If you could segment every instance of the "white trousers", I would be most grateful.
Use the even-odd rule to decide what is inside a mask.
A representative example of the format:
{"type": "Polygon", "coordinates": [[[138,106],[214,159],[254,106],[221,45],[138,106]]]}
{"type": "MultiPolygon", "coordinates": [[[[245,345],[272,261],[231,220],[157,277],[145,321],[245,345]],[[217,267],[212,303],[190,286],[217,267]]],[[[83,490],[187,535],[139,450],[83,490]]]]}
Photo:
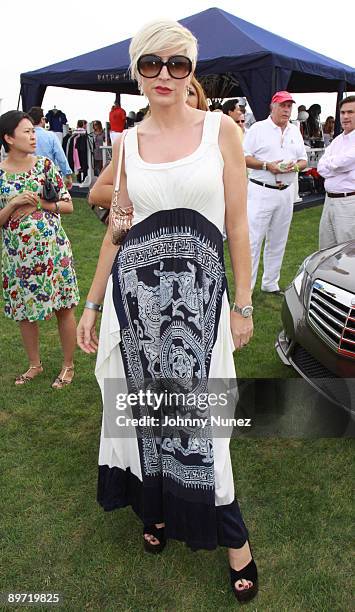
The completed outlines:
{"type": "Polygon", "coordinates": [[[319,234],[319,249],[328,248],[347,241],[355,239],[355,196],[351,196],[342,198],[330,198],[326,195],[322,216],[320,221],[319,234]]]}
{"type": "Polygon", "coordinates": [[[249,181],[248,188],[248,213],[249,231],[252,260],[252,289],[254,289],[257,275],[262,244],[265,238],[264,256],[263,257],[264,269],[261,290],[269,292],[279,290],[279,284],[280,272],[293,212],[294,190],[294,185],[290,185],[287,189],[282,190],[271,189],[257,185],[249,181]]]}

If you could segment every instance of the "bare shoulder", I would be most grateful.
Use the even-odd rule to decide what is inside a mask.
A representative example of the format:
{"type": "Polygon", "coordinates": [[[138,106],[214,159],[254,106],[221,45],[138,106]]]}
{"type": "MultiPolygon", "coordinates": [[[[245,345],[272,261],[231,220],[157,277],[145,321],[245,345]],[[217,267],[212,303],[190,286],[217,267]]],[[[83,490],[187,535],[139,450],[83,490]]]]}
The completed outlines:
{"type": "Polygon", "coordinates": [[[209,111],[205,111],[198,109],[187,107],[187,113],[185,117],[184,125],[188,127],[201,127],[204,123],[207,114],[209,114],[209,111]]]}
{"type": "Polygon", "coordinates": [[[122,134],[120,134],[115,140],[114,144],[112,146],[112,152],[114,158],[118,157],[118,153],[120,145],[122,138],[122,134]]]}
{"type": "Polygon", "coordinates": [[[100,183],[107,184],[112,184],[113,182],[113,163],[112,159],[109,163],[102,171],[96,182],[100,181],[100,183]]]}
{"type": "Polygon", "coordinates": [[[136,126],[137,134],[141,135],[145,135],[150,133],[151,131],[151,119],[150,115],[146,117],[136,126]]]}
{"type": "Polygon", "coordinates": [[[199,109],[195,109],[191,108],[190,111],[191,115],[190,115],[194,123],[203,123],[206,117],[206,115],[210,113],[210,111],[204,111],[199,109]]]}
{"type": "Polygon", "coordinates": [[[232,156],[231,158],[233,158],[237,152],[237,154],[241,154],[242,150],[241,142],[241,138],[239,132],[240,128],[234,121],[230,116],[223,115],[221,119],[220,129],[219,136],[219,144],[222,155],[225,161],[232,156]]]}
{"type": "Polygon", "coordinates": [[[238,126],[232,118],[224,114],[223,114],[221,118],[220,131],[220,142],[228,142],[236,140],[234,139],[239,139],[238,130],[238,126]]]}
{"type": "MultiPolygon", "coordinates": [[[[112,161],[109,166],[111,166],[112,170],[112,173],[116,174],[116,169],[118,164],[119,156],[119,152],[123,136],[124,136],[125,132],[119,134],[115,140],[115,141],[112,146],[112,161]]],[[[123,147],[123,159],[125,156],[125,152],[123,147]]]]}

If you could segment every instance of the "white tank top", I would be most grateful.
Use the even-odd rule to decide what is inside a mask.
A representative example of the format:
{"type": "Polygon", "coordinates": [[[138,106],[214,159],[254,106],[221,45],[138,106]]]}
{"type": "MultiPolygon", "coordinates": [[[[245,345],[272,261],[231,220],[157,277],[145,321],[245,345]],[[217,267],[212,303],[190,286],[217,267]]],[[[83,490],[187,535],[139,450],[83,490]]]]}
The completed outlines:
{"type": "Polygon", "coordinates": [[[203,215],[223,233],[225,210],[223,175],[224,161],[218,143],[218,138],[222,113],[206,112],[201,143],[193,153],[176,161],[161,163],[147,163],[139,155],[137,132],[137,126],[129,130],[125,139],[125,166],[127,178],[127,188],[129,196],[134,208],[133,225],[137,224],[150,215],[159,211],[180,208],[192,209],[203,215]]]}

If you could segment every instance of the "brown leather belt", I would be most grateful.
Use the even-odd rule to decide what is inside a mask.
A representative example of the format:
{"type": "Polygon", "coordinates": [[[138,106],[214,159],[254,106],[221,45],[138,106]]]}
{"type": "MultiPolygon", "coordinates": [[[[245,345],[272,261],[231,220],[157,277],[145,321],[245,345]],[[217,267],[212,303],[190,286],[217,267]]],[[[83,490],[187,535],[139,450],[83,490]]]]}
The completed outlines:
{"type": "Polygon", "coordinates": [[[327,192],[328,197],[333,198],[342,198],[346,197],[353,196],[355,195],[355,191],[351,192],[345,193],[331,193],[327,192]]]}
{"type": "Polygon", "coordinates": [[[286,189],[290,186],[287,184],[271,185],[254,179],[250,178],[250,182],[254,183],[261,186],[271,189],[282,190],[286,189]]]}

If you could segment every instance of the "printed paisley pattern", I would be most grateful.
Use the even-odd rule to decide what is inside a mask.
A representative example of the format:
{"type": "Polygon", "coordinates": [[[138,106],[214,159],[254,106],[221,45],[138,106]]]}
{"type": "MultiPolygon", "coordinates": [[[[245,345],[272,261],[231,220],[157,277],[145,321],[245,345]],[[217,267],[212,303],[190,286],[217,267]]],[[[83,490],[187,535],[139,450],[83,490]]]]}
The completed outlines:
{"type": "MultiPolygon", "coordinates": [[[[224,268],[222,235],[216,227],[196,211],[187,209],[161,210],[131,228],[113,264],[113,298],[121,332],[121,352],[130,391],[152,389],[167,390],[197,397],[199,393],[206,391],[212,350],[216,340],[223,296],[226,286],[224,268]]],[[[175,513],[173,509],[188,512],[190,523],[194,525],[201,521],[201,504],[210,510],[206,532],[215,530],[215,490],[212,433],[209,427],[181,427],[168,425],[160,427],[158,445],[155,432],[151,426],[142,426],[142,435],[137,436],[141,462],[145,519],[153,515],[157,500],[163,499],[164,516],[175,513]]],[[[173,414],[182,416],[187,410],[195,416],[202,416],[197,404],[191,405],[188,409],[178,406],[173,407],[173,414]]],[[[135,419],[149,415],[149,407],[142,401],[132,410],[135,419]]],[[[168,414],[171,406],[162,406],[163,413],[168,414]]]]}
{"type": "MultiPolygon", "coordinates": [[[[21,220],[9,221],[2,228],[3,245],[2,256],[3,294],[5,306],[5,316],[17,321],[26,320],[33,321],[49,319],[55,310],[71,307],[79,303],[79,294],[70,243],[61,224],[60,215],[46,211],[37,210],[21,220]]],[[[60,198],[69,196],[58,169],[49,159],[38,157],[35,165],[30,171],[16,174],[0,170],[0,208],[4,207],[9,197],[19,194],[26,190],[40,193],[46,176],[51,179],[60,198]]]]}

